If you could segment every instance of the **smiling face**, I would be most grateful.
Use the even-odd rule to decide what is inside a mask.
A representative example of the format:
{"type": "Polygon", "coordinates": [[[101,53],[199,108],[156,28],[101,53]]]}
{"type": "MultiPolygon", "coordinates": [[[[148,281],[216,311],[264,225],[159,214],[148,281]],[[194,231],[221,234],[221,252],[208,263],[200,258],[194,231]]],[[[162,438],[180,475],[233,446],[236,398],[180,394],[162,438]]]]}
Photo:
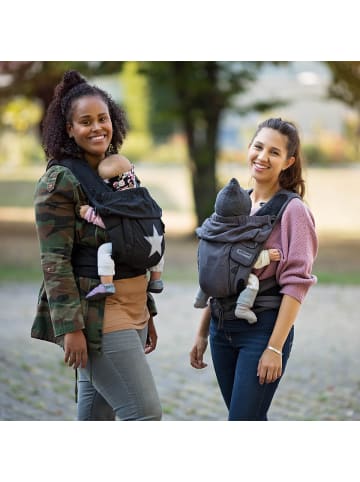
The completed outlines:
{"type": "Polygon", "coordinates": [[[75,142],[83,149],[85,158],[92,167],[96,168],[100,161],[104,158],[111,141],[113,133],[112,123],[107,105],[101,97],[97,96],[83,96],[74,101],[71,111],[71,120],[67,124],[67,130],[69,137],[74,138],[75,142]]]}
{"type": "Polygon", "coordinates": [[[287,151],[288,137],[275,130],[270,128],[264,127],[257,134],[249,146],[248,155],[248,159],[250,166],[251,175],[256,182],[263,183],[279,187],[279,176],[281,172],[291,166],[295,161],[295,157],[288,157],[288,149],[287,151]]]}

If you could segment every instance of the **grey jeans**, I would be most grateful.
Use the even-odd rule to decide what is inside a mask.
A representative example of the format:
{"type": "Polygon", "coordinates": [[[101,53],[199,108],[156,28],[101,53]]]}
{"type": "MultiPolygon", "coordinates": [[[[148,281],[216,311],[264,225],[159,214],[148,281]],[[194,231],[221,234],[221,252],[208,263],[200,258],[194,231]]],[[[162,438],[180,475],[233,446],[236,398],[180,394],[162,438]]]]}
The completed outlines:
{"type": "Polygon", "coordinates": [[[117,418],[121,420],[161,420],[162,412],[161,406],[153,377],[144,352],[147,331],[147,327],[142,330],[124,330],[103,334],[103,349],[101,354],[91,353],[85,369],[79,369],[78,386],[78,420],[113,420],[117,418]]]}

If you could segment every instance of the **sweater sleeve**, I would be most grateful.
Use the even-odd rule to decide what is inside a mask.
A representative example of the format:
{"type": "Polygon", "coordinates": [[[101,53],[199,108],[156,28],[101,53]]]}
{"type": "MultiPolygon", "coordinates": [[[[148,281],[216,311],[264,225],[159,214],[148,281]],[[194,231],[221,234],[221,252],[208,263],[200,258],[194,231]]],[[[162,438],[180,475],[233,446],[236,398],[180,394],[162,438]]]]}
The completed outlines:
{"type": "Polygon", "coordinates": [[[283,255],[279,263],[276,274],[277,280],[281,288],[281,293],[286,294],[296,299],[301,303],[304,299],[309,288],[317,282],[317,278],[312,273],[313,263],[317,254],[318,246],[318,241],[315,229],[315,224],[314,219],[310,211],[304,203],[298,199],[294,199],[288,205],[285,210],[281,219],[281,226],[280,230],[283,255]]]}

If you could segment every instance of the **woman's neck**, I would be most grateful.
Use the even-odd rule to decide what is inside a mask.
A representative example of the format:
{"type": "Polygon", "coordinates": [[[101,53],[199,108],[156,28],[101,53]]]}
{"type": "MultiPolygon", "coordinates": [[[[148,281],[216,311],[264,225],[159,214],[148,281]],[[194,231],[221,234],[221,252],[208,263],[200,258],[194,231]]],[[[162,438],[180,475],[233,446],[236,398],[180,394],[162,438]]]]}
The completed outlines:
{"type": "Polygon", "coordinates": [[[86,154],[84,155],[85,159],[91,167],[95,170],[97,170],[98,166],[101,161],[105,156],[104,156],[101,158],[97,156],[96,157],[86,154]]]}
{"type": "Polygon", "coordinates": [[[268,186],[270,185],[264,185],[256,184],[251,194],[251,198],[254,205],[255,204],[265,203],[271,199],[280,189],[281,188],[279,184],[268,186]]]}

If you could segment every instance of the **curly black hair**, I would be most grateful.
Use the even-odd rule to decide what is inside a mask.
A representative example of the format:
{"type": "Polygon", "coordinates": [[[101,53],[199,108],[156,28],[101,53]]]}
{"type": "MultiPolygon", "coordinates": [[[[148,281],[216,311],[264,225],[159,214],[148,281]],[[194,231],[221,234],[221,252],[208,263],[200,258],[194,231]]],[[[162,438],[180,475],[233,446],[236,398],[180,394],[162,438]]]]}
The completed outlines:
{"type": "Polygon", "coordinates": [[[109,149],[106,155],[117,153],[125,138],[127,129],[127,124],[124,112],[106,92],[94,85],[90,85],[78,72],[73,70],[64,73],[62,81],[55,87],[54,96],[46,112],[42,125],[42,144],[47,160],[52,159],[58,160],[68,157],[83,158],[83,152],[73,139],[69,138],[66,127],[66,124],[71,121],[74,102],[77,99],[84,96],[98,96],[107,104],[113,128],[113,133],[109,149]]]}

